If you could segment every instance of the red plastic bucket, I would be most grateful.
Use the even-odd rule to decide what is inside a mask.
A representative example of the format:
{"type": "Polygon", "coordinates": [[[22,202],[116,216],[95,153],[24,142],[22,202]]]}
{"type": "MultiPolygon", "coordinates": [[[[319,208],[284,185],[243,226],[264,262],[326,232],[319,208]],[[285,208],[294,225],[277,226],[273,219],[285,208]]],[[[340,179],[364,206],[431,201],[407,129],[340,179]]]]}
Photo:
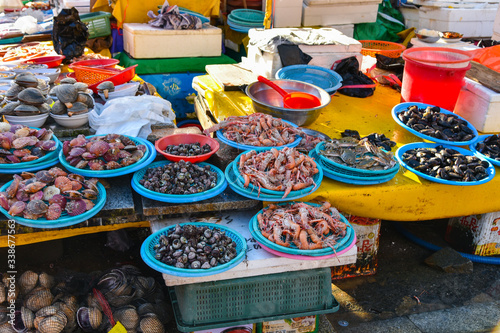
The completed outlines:
{"type": "Polygon", "coordinates": [[[413,48],[405,50],[402,56],[405,61],[401,94],[401,102],[420,102],[435,105],[453,112],[461,88],[464,82],[464,78],[467,70],[471,67],[470,62],[472,55],[465,51],[446,48],[423,47],[421,48],[413,48]]]}

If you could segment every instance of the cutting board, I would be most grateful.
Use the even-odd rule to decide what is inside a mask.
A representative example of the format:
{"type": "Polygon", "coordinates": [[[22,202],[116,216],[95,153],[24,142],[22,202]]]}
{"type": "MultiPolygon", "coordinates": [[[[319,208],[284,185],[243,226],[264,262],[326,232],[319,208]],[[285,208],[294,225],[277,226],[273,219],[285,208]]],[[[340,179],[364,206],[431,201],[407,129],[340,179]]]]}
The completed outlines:
{"type": "Polygon", "coordinates": [[[232,91],[244,89],[248,85],[252,83],[257,81],[257,75],[251,71],[243,68],[236,64],[224,64],[220,65],[206,65],[205,69],[210,76],[226,91],[232,91]]]}

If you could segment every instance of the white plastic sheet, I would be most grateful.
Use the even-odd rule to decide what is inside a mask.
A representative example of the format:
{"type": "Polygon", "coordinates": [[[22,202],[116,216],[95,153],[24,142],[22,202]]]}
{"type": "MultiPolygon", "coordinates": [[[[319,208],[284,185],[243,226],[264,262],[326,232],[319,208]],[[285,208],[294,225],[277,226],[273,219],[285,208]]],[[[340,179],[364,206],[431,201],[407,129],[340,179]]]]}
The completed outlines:
{"type": "Polygon", "coordinates": [[[122,97],[110,100],[103,105],[96,103],[95,109],[89,112],[89,125],[96,131],[96,135],[114,133],[138,137],[146,139],[148,135],[152,132],[151,125],[160,124],[172,125],[175,118],[175,114],[172,110],[170,101],[154,96],[131,96],[129,97],[122,97]]]}

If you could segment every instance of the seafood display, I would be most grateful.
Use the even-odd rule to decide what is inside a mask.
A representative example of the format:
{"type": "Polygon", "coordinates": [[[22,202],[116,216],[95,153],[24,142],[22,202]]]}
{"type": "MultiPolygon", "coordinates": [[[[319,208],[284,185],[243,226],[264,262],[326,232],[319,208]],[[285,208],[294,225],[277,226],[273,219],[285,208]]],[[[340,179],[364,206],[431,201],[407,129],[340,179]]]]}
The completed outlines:
{"type": "Polygon", "coordinates": [[[283,198],[286,198],[292,190],[300,190],[316,184],[314,183],[313,176],[319,172],[316,164],[313,159],[293,148],[286,147],[280,150],[273,148],[267,151],[257,153],[254,149],[248,152],[240,155],[238,169],[244,180],[244,187],[248,187],[250,183],[259,189],[260,194],[260,188],[276,191],[283,191],[283,198]]]}
{"type": "Polygon", "coordinates": [[[57,101],[53,104],[51,112],[56,115],[67,115],[70,117],[74,115],[86,113],[94,107],[94,100],[89,92],[88,85],[82,82],[77,82],[75,79],[67,77],[60,81],[61,84],[53,87],[49,94],[57,97],[57,101]]]}
{"type": "Polygon", "coordinates": [[[375,145],[367,138],[359,140],[353,137],[345,137],[340,139],[333,139],[325,143],[319,151],[321,155],[335,163],[358,169],[369,170],[373,171],[390,169],[396,165],[397,161],[393,158],[393,154],[385,151],[375,145]]]}
{"type": "Polygon", "coordinates": [[[476,143],[475,149],[487,157],[497,161],[500,161],[500,134],[495,135],[488,136],[484,141],[476,143]]]}
{"type": "Polygon", "coordinates": [[[48,55],[53,54],[54,51],[51,45],[44,44],[36,42],[31,43],[27,43],[21,44],[15,46],[9,47],[3,56],[0,60],[5,63],[6,62],[22,60],[29,60],[29,59],[48,55]]]}
{"type": "Polygon", "coordinates": [[[273,117],[269,115],[261,113],[256,113],[246,116],[232,116],[221,122],[205,130],[204,133],[208,134],[222,129],[225,138],[236,143],[254,146],[282,146],[293,142],[302,134],[300,130],[283,121],[282,119],[273,117]]]}
{"type": "Polygon", "coordinates": [[[346,129],[345,131],[341,133],[342,138],[343,137],[353,137],[359,140],[367,138],[366,139],[376,146],[381,148],[387,151],[391,151],[394,146],[396,146],[396,142],[393,141],[388,138],[383,134],[376,133],[372,133],[362,138],[360,136],[358,131],[354,130],[346,129]]]}
{"type": "Polygon", "coordinates": [[[196,156],[206,154],[211,152],[212,150],[211,146],[207,143],[202,146],[197,142],[195,143],[187,144],[171,145],[167,145],[164,152],[172,155],[183,156],[196,156]]]}
{"type": "Polygon", "coordinates": [[[27,162],[33,161],[38,159],[55,150],[57,146],[56,141],[52,139],[54,133],[49,129],[36,129],[17,124],[11,125],[7,123],[1,123],[0,132],[0,164],[7,164],[27,162]]]}
{"type": "Polygon", "coordinates": [[[4,115],[8,115],[27,116],[50,112],[51,108],[48,102],[50,102],[47,97],[48,90],[49,88],[46,81],[42,79],[38,79],[35,75],[29,72],[25,72],[23,73],[17,74],[11,87],[6,91],[5,96],[0,113],[4,115]]]}
{"type": "Polygon", "coordinates": [[[440,108],[436,106],[429,106],[425,108],[420,108],[416,105],[412,105],[406,110],[397,114],[399,120],[412,129],[422,134],[439,139],[447,141],[468,141],[474,138],[475,134],[468,126],[468,122],[453,114],[441,112],[440,108]]]}
{"type": "Polygon", "coordinates": [[[304,153],[308,153],[315,148],[318,143],[329,140],[331,139],[324,133],[309,129],[304,128],[300,128],[301,132],[302,139],[296,149],[304,153]]]}
{"type": "Polygon", "coordinates": [[[83,135],[79,135],[74,139],[63,142],[63,154],[66,158],[66,161],[72,166],[80,169],[99,170],[112,170],[128,166],[138,162],[143,158],[147,150],[146,146],[142,144],[137,144],[127,136],[116,134],[108,134],[104,136],[95,136],[87,138],[83,135]]]}
{"type": "Polygon", "coordinates": [[[230,237],[226,235],[226,232],[215,227],[213,229],[205,226],[198,226],[191,224],[181,225],[177,224],[174,228],[169,229],[166,235],[161,235],[158,243],[154,245],[155,257],[158,260],[166,264],[177,268],[196,269],[208,269],[229,262],[237,256],[236,244],[230,237]]]}
{"type": "Polygon", "coordinates": [[[153,191],[166,194],[194,194],[207,191],[215,187],[218,181],[217,173],[211,170],[210,165],[202,166],[181,160],[182,161],[170,163],[157,167],[148,169],[139,183],[147,189],[153,191]]]}
{"type": "MultiPolygon", "coordinates": [[[[13,325],[3,326],[4,321],[0,322],[1,332],[35,332],[48,333],[71,332],[109,332],[114,324],[111,320],[111,315],[115,323],[119,320],[128,332],[145,332],[165,333],[165,325],[169,319],[166,315],[167,301],[158,282],[152,277],[144,276],[135,266],[126,265],[92,276],[80,272],[77,276],[53,276],[43,272],[39,273],[29,270],[22,273],[17,279],[15,293],[8,293],[14,295],[12,301],[16,303],[16,308],[13,325]],[[83,291],[80,286],[86,286],[83,291]],[[88,293],[87,285],[91,287],[88,293]]],[[[6,280],[8,276],[4,273],[0,286],[4,289],[4,285],[10,282],[6,280]]],[[[8,308],[1,306],[0,313],[8,308]]]]}
{"type": "Polygon", "coordinates": [[[410,149],[404,152],[402,156],[403,161],[410,167],[429,176],[441,179],[462,182],[472,182],[487,178],[488,175],[486,170],[489,166],[488,162],[480,159],[472,155],[464,155],[454,149],[445,147],[439,145],[434,148],[424,148],[410,149]]]}
{"type": "Polygon", "coordinates": [[[109,92],[114,92],[115,90],[115,85],[110,81],[106,81],[102,82],[97,86],[98,92],[104,95],[106,99],[109,97],[109,92]]]}
{"type": "Polygon", "coordinates": [[[289,247],[293,245],[299,249],[304,250],[310,250],[326,248],[329,247],[333,249],[338,239],[346,236],[347,225],[341,220],[340,213],[326,201],[319,207],[300,202],[296,202],[283,205],[279,205],[271,204],[260,213],[257,216],[258,225],[261,232],[264,237],[280,246],[289,247]]]}
{"type": "Polygon", "coordinates": [[[41,170],[35,173],[25,172],[13,175],[13,180],[4,192],[0,192],[0,206],[7,211],[10,216],[20,216],[27,219],[36,220],[40,218],[44,218],[48,220],[57,220],[63,214],[70,216],[77,216],[93,208],[95,205],[99,192],[96,178],[87,179],[81,175],[73,174],[69,174],[63,170],[57,167],[46,170],[41,170]]]}

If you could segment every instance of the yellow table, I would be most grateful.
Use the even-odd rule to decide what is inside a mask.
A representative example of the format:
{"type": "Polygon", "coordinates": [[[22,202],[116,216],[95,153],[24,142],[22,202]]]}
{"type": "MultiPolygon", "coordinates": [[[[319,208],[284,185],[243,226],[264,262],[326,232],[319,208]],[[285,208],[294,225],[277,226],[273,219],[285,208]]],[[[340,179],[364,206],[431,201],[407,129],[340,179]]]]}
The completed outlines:
{"type": "MultiPolygon", "coordinates": [[[[444,218],[500,211],[500,176],[485,184],[477,186],[455,186],[436,183],[421,178],[401,167],[400,172],[389,182],[377,185],[364,186],[341,183],[325,177],[321,185],[317,191],[301,200],[305,201],[326,199],[342,211],[359,216],[399,221],[414,221],[444,218]]],[[[400,94],[391,88],[378,85],[373,96],[366,98],[349,97],[338,93],[333,96],[330,104],[323,109],[320,116],[309,128],[323,132],[333,138],[339,138],[341,133],[346,129],[357,130],[362,137],[374,132],[383,134],[397,143],[397,148],[407,143],[423,141],[401,127],[392,119],[391,112],[392,107],[400,102],[400,94]]],[[[235,91],[225,92],[208,76],[195,77],[194,83],[204,90],[204,96],[215,118],[220,121],[229,115],[243,115],[253,112],[251,101],[243,92],[235,91]]]]}

